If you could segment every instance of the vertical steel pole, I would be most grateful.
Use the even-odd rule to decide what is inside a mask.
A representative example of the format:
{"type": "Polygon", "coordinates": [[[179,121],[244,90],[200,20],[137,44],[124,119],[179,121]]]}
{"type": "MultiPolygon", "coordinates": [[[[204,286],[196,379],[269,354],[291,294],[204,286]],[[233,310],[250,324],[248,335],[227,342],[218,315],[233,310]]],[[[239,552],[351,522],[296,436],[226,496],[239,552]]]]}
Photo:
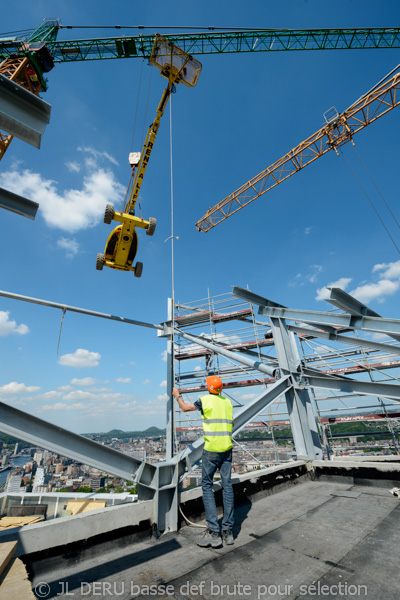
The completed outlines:
{"type": "MultiPolygon", "coordinates": [[[[172,335],[168,337],[167,344],[167,403],[166,426],[166,460],[173,458],[175,451],[174,447],[175,433],[174,399],[172,395],[172,391],[174,384],[174,349],[173,339],[172,335]]],[[[172,322],[174,307],[172,298],[168,298],[168,321],[172,322]]]]}
{"type": "Polygon", "coordinates": [[[293,388],[286,392],[285,396],[297,455],[299,459],[311,460],[316,459],[323,459],[323,454],[317,429],[309,392],[307,389],[295,385],[300,379],[300,371],[301,363],[293,332],[288,331],[286,323],[283,319],[271,317],[271,324],[273,336],[279,364],[282,374],[286,375],[290,374],[293,382],[293,388]]]}

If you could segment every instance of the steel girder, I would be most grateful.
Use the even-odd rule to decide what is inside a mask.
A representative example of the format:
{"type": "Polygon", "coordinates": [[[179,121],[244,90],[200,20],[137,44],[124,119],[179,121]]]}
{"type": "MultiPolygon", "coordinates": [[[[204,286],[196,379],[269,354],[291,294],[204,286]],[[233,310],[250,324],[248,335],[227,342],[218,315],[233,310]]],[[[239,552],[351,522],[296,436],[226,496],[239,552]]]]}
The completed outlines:
{"type": "Polygon", "coordinates": [[[41,138],[50,119],[51,106],[40,98],[5,76],[0,74],[0,128],[39,149],[40,147],[41,138]]]}
{"type": "Polygon", "coordinates": [[[101,444],[82,436],[69,431],[4,403],[0,402],[0,430],[4,433],[50,451],[96,468],[127,480],[132,480],[137,469],[141,465],[141,461],[107,446],[101,444]]]}
{"type": "Polygon", "coordinates": [[[34,221],[39,205],[39,204],[7,190],[3,188],[0,188],[0,207],[28,218],[34,221]]]}
{"type": "MultiPolygon", "coordinates": [[[[323,331],[295,326],[288,326],[289,331],[300,333],[350,343],[351,337],[334,334],[326,334],[327,327],[341,327],[350,329],[363,330],[385,333],[398,340],[397,334],[400,330],[400,320],[383,318],[353,297],[338,288],[332,288],[329,302],[347,311],[347,314],[335,314],[323,312],[298,310],[284,307],[242,288],[235,287],[233,291],[234,295],[259,305],[259,314],[270,317],[275,338],[276,332],[276,323],[288,319],[312,324],[315,328],[319,328],[323,331]]],[[[322,374],[320,371],[301,365],[301,376],[297,378],[299,385],[315,387],[389,398],[396,401],[400,401],[400,386],[396,384],[390,384],[374,382],[363,382],[343,376],[322,374]]],[[[378,349],[398,353],[400,348],[387,344],[378,344],[367,339],[353,339],[354,343],[374,350],[378,349]]],[[[282,354],[275,340],[280,366],[283,372],[291,369],[282,365],[282,354]]]]}
{"type": "Polygon", "coordinates": [[[357,346],[374,350],[386,352],[390,354],[400,354],[400,346],[394,346],[389,344],[377,342],[370,340],[366,340],[349,336],[345,336],[337,333],[332,333],[316,329],[294,326],[296,325],[289,325],[288,330],[306,337],[313,337],[320,338],[353,346],[357,346]]]}

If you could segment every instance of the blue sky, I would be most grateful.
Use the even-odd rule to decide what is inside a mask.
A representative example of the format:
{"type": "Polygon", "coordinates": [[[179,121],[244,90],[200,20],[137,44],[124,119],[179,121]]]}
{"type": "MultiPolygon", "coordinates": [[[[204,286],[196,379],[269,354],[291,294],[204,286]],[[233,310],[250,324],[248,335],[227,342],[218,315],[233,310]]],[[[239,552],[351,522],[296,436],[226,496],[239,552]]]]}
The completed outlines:
{"type": "MultiPolygon", "coordinates": [[[[400,50],[295,52],[202,56],[203,70],[196,88],[179,87],[172,99],[173,162],[175,221],[175,296],[181,303],[231,291],[233,284],[245,287],[287,306],[322,310],[330,307],[320,300],[324,286],[335,281],[385,316],[399,318],[400,258],[344,160],[331,152],[206,234],[197,232],[194,224],[204,212],[321,127],[324,112],[333,105],[342,112],[400,62],[400,50]]],[[[171,284],[170,233],[170,161],[169,110],[165,113],[141,192],[143,217],[156,216],[158,223],[154,238],[139,234],[138,259],[145,264],[142,278],[109,269],[95,271],[95,255],[103,250],[110,228],[101,220],[106,202],[120,206],[129,180],[128,162],[142,62],[138,59],[57,64],[48,75],[49,89],[42,97],[52,105],[51,119],[39,151],[15,139],[0,165],[0,185],[40,202],[40,209],[35,222],[2,210],[0,227],[4,253],[1,270],[2,290],[152,322],[165,320],[171,284]]],[[[57,310],[0,298],[0,399],[77,432],[142,429],[152,425],[164,426],[166,363],[162,360],[166,342],[149,330],[70,313],[65,316],[58,356],[57,349],[61,313],[57,310]]],[[[130,25],[294,28],[400,26],[400,7],[397,1],[336,0],[335,4],[313,0],[187,3],[130,3],[35,1],[20,0],[18,16],[9,4],[2,12],[3,31],[37,27],[44,17],[59,17],[63,25],[130,25]]],[[[400,110],[396,109],[354,137],[357,150],[398,219],[400,110]]],[[[165,83],[156,70],[144,63],[134,148],[139,151],[143,123],[150,124],[165,83]],[[151,69],[153,69],[146,122],[144,116],[151,69]]],[[[362,168],[349,143],[343,150],[382,214],[398,246],[400,233],[362,168]]],[[[61,30],[58,39],[113,36],[116,30],[61,30]]]]}

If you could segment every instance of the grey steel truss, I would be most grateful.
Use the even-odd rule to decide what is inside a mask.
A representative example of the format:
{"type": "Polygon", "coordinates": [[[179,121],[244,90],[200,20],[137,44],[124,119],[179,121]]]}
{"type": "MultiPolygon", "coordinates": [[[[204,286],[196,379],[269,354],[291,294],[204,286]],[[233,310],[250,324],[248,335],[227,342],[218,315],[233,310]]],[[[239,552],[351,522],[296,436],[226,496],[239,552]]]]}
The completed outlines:
{"type": "Polygon", "coordinates": [[[245,405],[235,408],[233,435],[237,434],[269,405],[282,396],[286,399],[297,457],[308,460],[323,458],[320,439],[317,428],[313,393],[314,387],[389,398],[400,403],[400,385],[393,383],[367,382],[313,368],[299,354],[295,336],[328,339],[391,354],[400,354],[400,347],[342,335],[342,331],[362,330],[383,332],[395,339],[400,339],[400,321],[381,317],[341,290],[332,289],[329,301],[346,312],[340,314],[290,309],[244,289],[235,287],[232,295],[259,306],[259,314],[271,320],[262,324],[271,328],[277,357],[259,355],[249,350],[232,349],[216,340],[183,331],[184,325],[176,326],[173,316],[174,304],[169,300],[167,321],[157,324],[150,323],[0,291],[1,296],[44,305],[65,311],[71,311],[157,330],[158,336],[167,339],[167,455],[165,461],[154,464],[143,462],[110,448],[51,424],[0,402],[0,430],[28,442],[112,474],[138,483],[139,499],[153,501],[153,521],[157,532],[176,530],[178,525],[179,492],[182,479],[201,458],[203,446],[202,436],[178,453],[175,446],[175,418],[172,391],[175,382],[174,365],[174,339],[180,337],[207,351],[239,364],[243,368],[269,375],[268,384],[258,396],[245,405]],[[288,324],[286,320],[293,320],[296,324],[288,324]]]}

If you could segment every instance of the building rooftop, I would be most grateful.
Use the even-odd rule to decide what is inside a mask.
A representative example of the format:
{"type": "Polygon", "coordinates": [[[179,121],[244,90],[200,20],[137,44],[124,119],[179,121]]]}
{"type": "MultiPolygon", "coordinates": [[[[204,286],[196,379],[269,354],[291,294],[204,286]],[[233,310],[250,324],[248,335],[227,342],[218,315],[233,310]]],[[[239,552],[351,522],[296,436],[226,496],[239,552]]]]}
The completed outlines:
{"type": "MultiPolygon", "coordinates": [[[[389,600],[399,598],[400,588],[398,577],[398,547],[400,507],[399,499],[389,491],[398,484],[400,467],[396,457],[387,464],[358,461],[314,461],[311,466],[303,461],[263,470],[235,478],[235,545],[219,549],[199,548],[194,541],[202,529],[185,525],[176,533],[167,533],[156,540],[145,527],[139,527],[124,537],[98,538],[101,543],[72,543],[74,524],[79,523],[81,532],[90,519],[115,519],[117,514],[129,525],[129,514],[141,510],[143,514],[136,519],[143,525],[146,519],[149,502],[117,507],[74,517],[68,530],[60,530],[61,520],[30,526],[35,529],[50,527],[53,532],[51,543],[56,551],[32,552],[32,541],[21,536],[22,558],[27,565],[34,588],[45,583],[49,587],[36,589],[37,597],[67,599],[144,598],[153,597],[183,600],[221,598],[314,598],[341,599],[355,596],[389,600]]],[[[200,489],[196,488],[181,493],[182,509],[190,519],[204,526],[200,489]]],[[[41,535],[35,534],[36,544],[41,535]]]]}

